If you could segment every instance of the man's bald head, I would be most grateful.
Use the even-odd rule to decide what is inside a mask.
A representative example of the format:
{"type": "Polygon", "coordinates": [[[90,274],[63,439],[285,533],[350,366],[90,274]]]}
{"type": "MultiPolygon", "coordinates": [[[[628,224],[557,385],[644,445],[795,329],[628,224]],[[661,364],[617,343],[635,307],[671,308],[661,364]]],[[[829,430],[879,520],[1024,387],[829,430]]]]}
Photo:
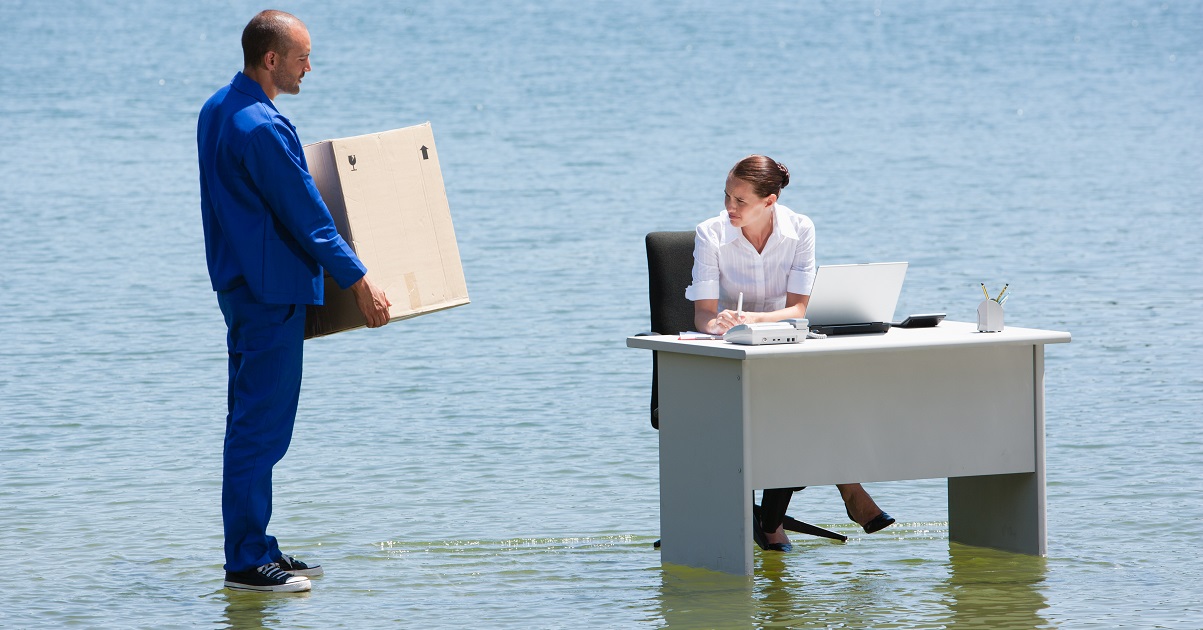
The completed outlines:
{"type": "Polygon", "coordinates": [[[241,41],[244,54],[244,67],[248,69],[260,68],[264,67],[264,57],[269,52],[275,52],[282,55],[286,55],[294,44],[294,33],[298,27],[304,30],[304,24],[296,17],[286,12],[275,10],[265,10],[254,16],[244,29],[241,41]]]}

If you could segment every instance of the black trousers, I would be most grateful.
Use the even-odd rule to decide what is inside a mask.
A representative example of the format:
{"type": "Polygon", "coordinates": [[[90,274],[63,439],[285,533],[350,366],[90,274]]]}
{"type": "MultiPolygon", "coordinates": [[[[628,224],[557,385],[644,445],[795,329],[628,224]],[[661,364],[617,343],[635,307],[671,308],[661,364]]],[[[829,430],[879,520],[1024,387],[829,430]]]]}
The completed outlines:
{"type": "Polygon", "coordinates": [[[794,491],[802,491],[805,487],[765,489],[762,495],[761,512],[761,525],[764,532],[773,534],[782,524],[794,491]]]}

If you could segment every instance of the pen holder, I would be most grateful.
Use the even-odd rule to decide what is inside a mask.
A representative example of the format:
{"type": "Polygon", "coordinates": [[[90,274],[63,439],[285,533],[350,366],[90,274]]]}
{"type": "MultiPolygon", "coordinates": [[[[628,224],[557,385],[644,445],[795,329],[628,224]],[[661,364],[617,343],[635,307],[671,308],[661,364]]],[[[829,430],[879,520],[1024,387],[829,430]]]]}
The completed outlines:
{"type": "Polygon", "coordinates": [[[987,299],[982,301],[977,308],[978,325],[976,329],[980,332],[999,332],[1003,330],[1004,326],[1004,314],[1003,307],[996,301],[987,299]]]}

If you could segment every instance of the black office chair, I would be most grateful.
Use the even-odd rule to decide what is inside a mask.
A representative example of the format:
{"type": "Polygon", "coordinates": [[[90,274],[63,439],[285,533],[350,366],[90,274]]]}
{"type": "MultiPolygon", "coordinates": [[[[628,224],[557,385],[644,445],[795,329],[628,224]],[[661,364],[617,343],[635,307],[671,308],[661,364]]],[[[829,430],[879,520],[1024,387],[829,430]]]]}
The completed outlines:
{"type": "MultiPolygon", "coordinates": [[[[641,334],[675,335],[695,328],[693,303],[685,298],[685,291],[692,281],[694,231],[675,232],[653,232],[644,237],[648,261],[651,332],[641,334]]],[[[805,523],[787,516],[784,520],[784,528],[791,531],[846,542],[847,537],[832,531],[805,523]]],[[[653,350],[653,368],[650,410],[650,420],[653,427],[659,429],[658,404],[658,354],[653,350]]],[[[759,506],[754,506],[754,510],[759,511],[759,506]]]]}

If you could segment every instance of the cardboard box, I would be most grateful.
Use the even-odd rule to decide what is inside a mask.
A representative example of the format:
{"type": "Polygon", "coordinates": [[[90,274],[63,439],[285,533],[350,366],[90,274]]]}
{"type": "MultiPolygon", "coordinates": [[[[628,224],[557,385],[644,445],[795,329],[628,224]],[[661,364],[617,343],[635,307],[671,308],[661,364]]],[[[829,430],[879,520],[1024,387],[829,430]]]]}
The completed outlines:
{"type": "MultiPolygon", "coordinates": [[[[340,233],[368,268],[369,278],[384,290],[391,303],[390,322],[470,303],[430,123],[417,126],[367,135],[319,142],[303,147],[310,171],[340,233]]],[[[341,289],[328,274],[325,279],[325,305],[308,308],[305,338],[327,335],[367,325],[350,291],[341,289]]]]}

